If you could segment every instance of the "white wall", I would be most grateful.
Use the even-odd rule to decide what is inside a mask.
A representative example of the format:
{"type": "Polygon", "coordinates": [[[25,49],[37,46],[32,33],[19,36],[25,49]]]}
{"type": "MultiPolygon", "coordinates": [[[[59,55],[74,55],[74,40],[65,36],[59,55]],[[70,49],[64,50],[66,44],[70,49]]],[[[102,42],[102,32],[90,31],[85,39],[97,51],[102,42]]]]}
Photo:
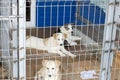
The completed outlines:
{"type": "Polygon", "coordinates": [[[90,0],[91,2],[92,3],[100,7],[101,9],[102,7],[105,12],[106,12],[107,5],[106,5],[108,2],[108,0],[90,0]]]}

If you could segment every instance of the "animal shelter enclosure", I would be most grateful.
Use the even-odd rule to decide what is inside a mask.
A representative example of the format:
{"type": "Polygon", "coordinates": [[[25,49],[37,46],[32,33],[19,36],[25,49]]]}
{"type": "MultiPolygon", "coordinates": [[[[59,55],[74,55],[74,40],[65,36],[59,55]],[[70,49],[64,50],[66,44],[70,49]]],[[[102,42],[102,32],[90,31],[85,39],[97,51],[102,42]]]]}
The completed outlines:
{"type": "Polygon", "coordinates": [[[0,80],[120,80],[120,23],[120,0],[0,0],[0,80]]]}

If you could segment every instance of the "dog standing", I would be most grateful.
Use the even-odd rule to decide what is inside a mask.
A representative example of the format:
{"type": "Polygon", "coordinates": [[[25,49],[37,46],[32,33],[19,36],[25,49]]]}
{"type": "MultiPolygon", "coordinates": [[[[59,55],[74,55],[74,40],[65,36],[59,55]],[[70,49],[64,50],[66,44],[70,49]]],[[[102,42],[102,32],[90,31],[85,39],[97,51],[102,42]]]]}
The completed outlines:
{"type": "Polygon", "coordinates": [[[77,45],[78,44],[74,41],[79,40],[81,40],[81,37],[73,36],[72,33],[73,35],[73,31],[74,27],[73,24],[65,24],[65,25],[59,28],[58,32],[59,32],[63,33],[67,35],[66,39],[67,43],[71,46],[73,45],[77,45]]]}
{"type": "Polygon", "coordinates": [[[42,63],[42,67],[36,74],[34,80],[61,80],[61,73],[59,68],[61,64],[62,63],[58,60],[43,60],[42,63]]]}
{"type": "Polygon", "coordinates": [[[72,57],[73,58],[77,56],[68,51],[64,48],[64,41],[66,38],[66,34],[60,33],[54,33],[53,36],[49,37],[50,38],[45,38],[45,39],[32,36],[28,37],[27,36],[26,42],[26,46],[27,48],[31,48],[41,50],[45,50],[49,52],[50,53],[56,53],[60,55],[60,56],[64,56],[67,55],[72,57]]]}

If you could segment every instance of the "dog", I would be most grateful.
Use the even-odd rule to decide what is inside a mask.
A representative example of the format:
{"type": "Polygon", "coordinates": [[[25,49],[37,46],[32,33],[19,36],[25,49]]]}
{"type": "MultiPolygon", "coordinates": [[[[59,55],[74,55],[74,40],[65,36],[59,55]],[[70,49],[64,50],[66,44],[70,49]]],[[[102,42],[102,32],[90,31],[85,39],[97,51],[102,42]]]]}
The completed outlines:
{"type": "Polygon", "coordinates": [[[42,67],[36,74],[34,78],[34,80],[61,80],[62,76],[61,78],[61,73],[59,68],[61,64],[62,63],[58,60],[43,60],[42,63],[42,67]]]}
{"type": "Polygon", "coordinates": [[[59,32],[63,33],[67,35],[65,42],[66,44],[72,46],[72,45],[76,45],[78,44],[74,41],[79,40],[81,40],[81,37],[73,36],[74,32],[74,24],[65,24],[65,25],[59,28],[58,27],[58,32],[59,32]]]}
{"type": "Polygon", "coordinates": [[[67,55],[72,57],[73,58],[77,56],[68,51],[64,48],[64,41],[66,38],[66,34],[60,33],[54,33],[53,36],[52,36],[48,38],[43,38],[45,39],[32,36],[28,37],[27,36],[26,42],[26,46],[27,48],[31,48],[39,50],[44,50],[49,52],[47,53],[56,53],[60,55],[61,56],[66,56],[67,55]]]}

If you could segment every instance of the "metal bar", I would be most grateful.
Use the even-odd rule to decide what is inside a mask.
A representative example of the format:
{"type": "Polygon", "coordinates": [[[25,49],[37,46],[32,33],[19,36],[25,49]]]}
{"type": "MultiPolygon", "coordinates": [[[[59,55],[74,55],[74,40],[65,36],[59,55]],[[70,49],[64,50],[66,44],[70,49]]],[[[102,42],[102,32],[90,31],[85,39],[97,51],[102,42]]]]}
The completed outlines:
{"type": "Polygon", "coordinates": [[[114,43],[113,42],[115,39],[116,33],[116,29],[114,21],[115,11],[115,4],[111,4],[111,3],[115,3],[117,1],[115,0],[110,0],[109,3],[111,5],[108,6],[108,10],[106,18],[106,23],[104,31],[103,46],[103,50],[101,60],[101,73],[100,80],[111,80],[111,70],[113,58],[113,52],[111,51],[114,47],[114,43]]]}
{"type": "Polygon", "coordinates": [[[19,63],[18,61],[19,65],[19,79],[26,80],[26,55],[25,51],[26,53],[25,49],[26,51],[25,44],[26,39],[25,41],[26,37],[25,39],[26,35],[26,27],[25,29],[26,25],[25,26],[26,22],[26,18],[25,20],[26,17],[25,17],[26,15],[25,14],[26,10],[25,12],[26,7],[25,9],[26,1],[27,0],[18,0],[19,5],[18,3],[19,10],[18,8],[18,14],[16,15],[20,16],[23,15],[24,17],[24,18],[18,18],[18,27],[19,25],[18,30],[18,42],[19,40],[18,44],[18,48],[19,52],[18,51],[19,55],[18,53],[19,57],[18,55],[19,59],[19,63]]]}
{"type": "MultiPolygon", "coordinates": [[[[19,17],[17,17],[17,57],[18,63],[17,61],[18,69],[18,73],[17,73],[18,75],[18,79],[20,79],[20,77],[19,74],[20,76],[19,71],[20,68],[19,65],[20,67],[19,62],[19,53],[20,55],[19,50],[19,17]]],[[[19,0],[17,0],[17,16],[19,16],[19,0]]]]}
{"type": "MultiPolygon", "coordinates": [[[[12,37],[13,40],[11,41],[15,42],[13,44],[14,49],[13,50],[13,63],[14,61],[13,66],[13,73],[14,71],[13,75],[13,79],[18,79],[18,65],[17,52],[17,43],[18,45],[17,38],[17,17],[16,18],[12,20],[13,24],[14,24],[13,27],[15,30],[12,31],[12,35],[13,39],[12,37]]],[[[12,15],[16,15],[17,16],[17,0],[15,3],[14,0],[12,0],[12,8],[13,6],[12,11],[12,15]]]]}

